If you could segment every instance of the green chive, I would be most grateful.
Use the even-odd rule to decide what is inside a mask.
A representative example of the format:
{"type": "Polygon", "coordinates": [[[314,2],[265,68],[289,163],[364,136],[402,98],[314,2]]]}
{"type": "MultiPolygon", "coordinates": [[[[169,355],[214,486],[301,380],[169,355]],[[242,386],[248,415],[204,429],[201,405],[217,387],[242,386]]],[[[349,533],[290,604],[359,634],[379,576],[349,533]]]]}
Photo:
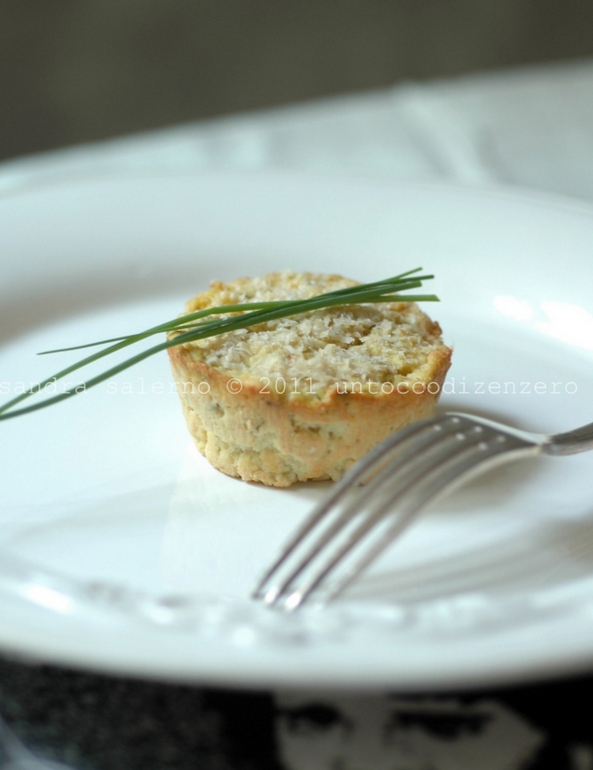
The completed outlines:
{"type": "Polygon", "coordinates": [[[42,355],[106,345],[103,349],[87,356],[33,386],[30,390],[18,395],[0,407],[0,420],[18,416],[46,407],[73,396],[105,381],[148,357],[172,347],[282,318],[328,307],[367,303],[439,301],[435,295],[415,294],[400,295],[402,291],[420,288],[423,281],[433,279],[433,275],[417,275],[422,269],[417,268],[388,279],[349,287],[302,300],[296,300],[247,303],[209,308],[185,315],[135,334],[55,350],[43,351],[42,355]],[[177,331],[176,335],[135,355],[78,385],[71,390],[63,392],[32,405],[15,409],[18,404],[43,390],[47,386],[92,363],[152,336],[177,331]],[[208,316],[228,316],[212,320],[208,316]]]}

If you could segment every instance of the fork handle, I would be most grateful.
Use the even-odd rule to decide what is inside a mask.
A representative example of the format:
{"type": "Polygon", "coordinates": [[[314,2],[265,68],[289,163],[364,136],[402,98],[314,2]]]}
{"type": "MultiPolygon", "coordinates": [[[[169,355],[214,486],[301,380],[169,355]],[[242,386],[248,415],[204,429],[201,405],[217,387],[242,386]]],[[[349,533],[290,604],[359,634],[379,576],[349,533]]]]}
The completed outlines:
{"type": "Polygon", "coordinates": [[[549,454],[556,455],[568,455],[593,449],[593,422],[574,430],[549,437],[548,441],[544,446],[544,451],[549,454]]]}

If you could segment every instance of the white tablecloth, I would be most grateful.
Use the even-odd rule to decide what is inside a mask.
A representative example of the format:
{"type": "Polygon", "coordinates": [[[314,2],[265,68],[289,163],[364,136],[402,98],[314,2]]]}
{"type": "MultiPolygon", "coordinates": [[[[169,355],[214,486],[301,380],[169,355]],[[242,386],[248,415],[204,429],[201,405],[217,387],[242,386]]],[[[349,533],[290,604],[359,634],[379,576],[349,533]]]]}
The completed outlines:
{"type": "Polygon", "coordinates": [[[401,84],[392,88],[248,114],[186,124],[157,131],[17,159],[0,164],[0,191],[66,176],[158,170],[242,170],[279,169],[332,174],[378,175],[401,180],[450,181],[476,185],[497,183],[525,186],[593,200],[593,59],[580,62],[469,76],[453,80],[401,84]]]}

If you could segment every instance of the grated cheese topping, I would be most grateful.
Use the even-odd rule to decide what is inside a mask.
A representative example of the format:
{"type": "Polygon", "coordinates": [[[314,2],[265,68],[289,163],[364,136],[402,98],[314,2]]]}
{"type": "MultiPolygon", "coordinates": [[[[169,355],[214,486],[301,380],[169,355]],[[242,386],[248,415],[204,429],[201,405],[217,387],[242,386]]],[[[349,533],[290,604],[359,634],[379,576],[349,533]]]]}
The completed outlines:
{"type": "MultiPolygon", "coordinates": [[[[194,360],[203,362],[234,377],[256,381],[284,381],[290,392],[319,393],[340,384],[346,390],[367,389],[370,384],[414,382],[422,379],[422,372],[431,353],[442,345],[440,328],[413,303],[397,303],[338,306],[309,312],[186,344],[194,360]]],[[[209,289],[186,304],[186,312],[227,304],[309,298],[325,292],[356,285],[355,281],[338,276],[287,271],[250,279],[241,279],[225,284],[215,280],[209,289]]]]}

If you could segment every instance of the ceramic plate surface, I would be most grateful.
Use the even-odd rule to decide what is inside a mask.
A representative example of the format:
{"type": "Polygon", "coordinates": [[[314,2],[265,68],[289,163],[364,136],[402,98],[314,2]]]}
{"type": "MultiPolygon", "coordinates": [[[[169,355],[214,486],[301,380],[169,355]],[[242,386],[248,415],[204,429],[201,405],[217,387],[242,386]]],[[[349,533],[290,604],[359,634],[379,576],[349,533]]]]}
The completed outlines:
{"type": "MultiPolygon", "coordinates": [[[[0,424],[0,549],[0,649],[41,660],[96,670],[163,679],[254,687],[317,686],[420,690],[519,680],[591,668],[593,654],[593,454],[538,459],[499,469],[459,490],[426,513],[345,598],[328,609],[289,617],[260,609],[247,598],[251,586],[277,548],[329,485],[312,483],[287,490],[269,489],[228,478],[212,469],[193,447],[185,427],[164,353],[71,400],[0,424]],[[39,576],[25,572],[19,584],[15,571],[32,564],[39,576]]],[[[186,299],[207,287],[209,281],[289,268],[341,273],[362,280],[374,280],[419,266],[436,275],[433,287],[443,301],[425,309],[442,324],[446,341],[454,346],[454,360],[441,401],[441,408],[472,412],[545,433],[567,430],[593,420],[593,210],[547,197],[375,182],[287,176],[188,175],[79,181],[32,189],[0,200],[0,397],[2,401],[71,362],[72,354],[36,357],[38,351],[129,333],[178,315],[186,299]]]]}

